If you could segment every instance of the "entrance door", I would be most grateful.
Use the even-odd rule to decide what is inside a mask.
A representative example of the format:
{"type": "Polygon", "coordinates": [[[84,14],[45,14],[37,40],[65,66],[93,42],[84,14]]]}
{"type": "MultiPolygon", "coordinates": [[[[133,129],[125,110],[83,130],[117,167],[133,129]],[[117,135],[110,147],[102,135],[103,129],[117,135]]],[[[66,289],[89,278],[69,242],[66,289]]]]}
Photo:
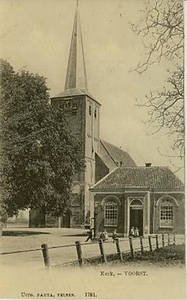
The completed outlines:
{"type": "Polygon", "coordinates": [[[71,211],[69,210],[67,210],[65,215],[63,217],[63,223],[62,227],[66,228],[70,228],[70,223],[71,215],[71,211]]]}
{"type": "Polygon", "coordinates": [[[142,236],[143,236],[143,209],[140,209],[130,208],[130,230],[133,227],[137,227],[139,230],[139,235],[142,236]]]}

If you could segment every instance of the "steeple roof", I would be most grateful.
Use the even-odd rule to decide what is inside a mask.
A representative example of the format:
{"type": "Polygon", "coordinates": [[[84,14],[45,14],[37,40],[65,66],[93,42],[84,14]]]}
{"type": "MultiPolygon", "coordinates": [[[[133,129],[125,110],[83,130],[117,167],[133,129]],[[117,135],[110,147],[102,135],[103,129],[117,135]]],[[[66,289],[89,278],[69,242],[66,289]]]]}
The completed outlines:
{"type": "Polygon", "coordinates": [[[69,58],[68,62],[66,78],[65,85],[65,91],[76,88],[84,91],[87,92],[87,81],[86,70],[84,52],[82,34],[81,26],[80,17],[78,9],[78,0],[75,15],[73,29],[70,48],[69,58]]]}
{"type": "Polygon", "coordinates": [[[69,57],[66,76],[64,91],[55,96],[51,97],[51,99],[56,99],[65,97],[80,96],[85,95],[89,97],[93,100],[98,104],[101,105],[88,91],[87,84],[87,79],[85,61],[83,43],[81,25],[79,12],[78,7],[78,0],[77,0],[77,4],[75,14],[73,29],[70,47],[69,57]]]}

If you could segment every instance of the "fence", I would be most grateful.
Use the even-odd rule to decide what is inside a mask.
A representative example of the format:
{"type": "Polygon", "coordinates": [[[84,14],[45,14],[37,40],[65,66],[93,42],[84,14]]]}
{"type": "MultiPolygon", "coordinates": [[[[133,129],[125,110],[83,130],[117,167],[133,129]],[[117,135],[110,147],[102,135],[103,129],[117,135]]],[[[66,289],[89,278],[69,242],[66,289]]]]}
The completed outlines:
{"type": "Polygon", "coordinates": [[[69,264],[78,265],[81,267],[85,264],[84,263],[89,261],[92,259],[97,259],[99,258],[101,262],[106,264],[110,255],[115,255],[119,261],[123,261],[124,255],[128,253],[133,260],[136,256],[137,252],[144,254],[144,251],[153,251],[156,249],[162,248],[169,245],[181,244],[184,242],[184,238],[180,236],[176,236],[175,234],[164,234],[160,235],[149,235],[148,237],[144,237],[132,238],[134,237],[115,239],[114,241],[110,240],[103,242],[103,240],[94,241],[89,243],[77,241],[75,243],[67,245],[54,246],[50,247],[46,244],[42,244],[40,248],[31,249],[25,250],[21,250],[1,253],[1,255],[21,254],[26,255],[26,253],[33,255],[32,260],[36,262],[36,258],[41,261],[41,251],[43,259],[45,268],[49,269],[51,267],[60,266],[64,266],[69,264]],[[54,251],[58,249],[58,253],[54,251]]]}
{"type": "MultiPolygon", "coordinates": [[[[83,266],[84,262],[94,258],[100,258],[101,262],[106,264],[108,260],[107,257],[116,254],[118,260],[123,262],[123,254],[130,253],[133,260],[136,256],[136,252],[141,252],[142,254],[147,250],[151,252],[156,249],[163,248],[166,246],[176,245],[176,234],[164,234],[160,235],[150,235],[144,238],[143,237],[135,238],[130,237],[125,239],[119,239],[117,238],[113,241],[108,241],[104,242],[100,239],[94,243],[82,243],[76,240],[74,245],[68,245],[76,248],[77,260],[70,262],[73,263],[77,263],[81,267],[83,266]],[[94,245],[98,245],[98,251],[97,255],[93,256],[89,256],[83,255],[85,248],[89,246],[93,247],[94,245]],[[115,254],[113,251],[111,254],[111,244],[114,244],[115,248],[115,254]]],[[[47,269],[51,266],[50,259],[49,250],[56,248],[61,248],[59,247],[50,247],[46,244],[41,245],[43,256],[44,264],[47,269]]],[[[68,263],[62,263],[62,266],[68,263]]],[[[68,246],[60,246],[63,247],[68,247],[68,246]]]]}

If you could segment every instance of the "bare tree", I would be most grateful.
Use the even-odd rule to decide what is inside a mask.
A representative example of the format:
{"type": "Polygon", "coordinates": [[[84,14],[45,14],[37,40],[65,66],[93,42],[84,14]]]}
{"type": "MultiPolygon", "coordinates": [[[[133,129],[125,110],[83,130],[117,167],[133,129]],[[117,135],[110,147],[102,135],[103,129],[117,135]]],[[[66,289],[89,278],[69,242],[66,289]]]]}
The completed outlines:
{"type": "Polygon", "coordinates": [[[146,1],[145,8],[141,11],[142,17],[137,25],[131,24],[132,28],[135,33],[142,38],[146,51],[146,59],[138,64],[135,70],[140,74],[146,71],[152,64],[160,64],[162,60],[168,60],[170,63],[172,71],[168,71],[169,73],[166,85],[161,90],[149,92],[145,100],[140,102],[138,106],[143,106],[147,108],[149,117],[148,121],[153,127],[152,133],[156,133],[163,128],[166,128],[168,133],[173,137],[173,149],[178,152],[178,156],[182,157],[184,153],[184,74],[183,63],[184,41],[183,7],[183,0],[152,0],[150,1],[146,1]]]}
{"type": "Polygon", "coordinates": [[[142,73],[148,69],[151,64],[160,63],[163,58],[170,60],[173,64],[178,63],[183,60],[184,44],[184,35],[183,12],[183,0],[152,0],[150,1],[146,1],[145,5],[145,9],[141,10],[142,16],[138,24],[131,24],[134,32],[138,35],[143,38],[143,42],[146,50],[146,57],[145,61],[139,63],[136,69],[137,73],[142,73]]]}
{"type": "Polygon", "coordinates": [[[184,97],[183,80],[184,75],[183,68],[178,66],[178,68],[174,72],[171,77],[169,77],[167,81],[168,84],[167,89],[165,86],[162,91],[151,91],[146,97],[146,102],[145,100],[137,105],[145,107],[149,110],[148,111],[149,118],[148,123],[152,125],[151,133],[155,134],[160,131],[163,127],[167,129],[168,134],[172,136],[174,140],[172,149],[178,151],[178,155],[182,157],[184,152],[184,97]]]}

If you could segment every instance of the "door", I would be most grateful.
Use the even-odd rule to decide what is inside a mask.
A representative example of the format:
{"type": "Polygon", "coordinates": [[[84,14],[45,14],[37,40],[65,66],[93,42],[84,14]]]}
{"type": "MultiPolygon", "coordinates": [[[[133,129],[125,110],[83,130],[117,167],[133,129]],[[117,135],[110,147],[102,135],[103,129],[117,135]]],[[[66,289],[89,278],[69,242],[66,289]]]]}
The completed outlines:
{"type": "Polygon", "coordinates": [[[69,210],[67,210],[65,215],[63,217],[63,223],[62,227],[66,228],[70,228],[70,223],[71,215],[71,211],[69,210]]]}
{"type": "Polygon", "coordinates": [[[142,236],[143,236],[143,209],[140,209],[130,208],[130,230],[132,227],[136,228],[136,226],[139,230],[139,235],[142,236]]]}

